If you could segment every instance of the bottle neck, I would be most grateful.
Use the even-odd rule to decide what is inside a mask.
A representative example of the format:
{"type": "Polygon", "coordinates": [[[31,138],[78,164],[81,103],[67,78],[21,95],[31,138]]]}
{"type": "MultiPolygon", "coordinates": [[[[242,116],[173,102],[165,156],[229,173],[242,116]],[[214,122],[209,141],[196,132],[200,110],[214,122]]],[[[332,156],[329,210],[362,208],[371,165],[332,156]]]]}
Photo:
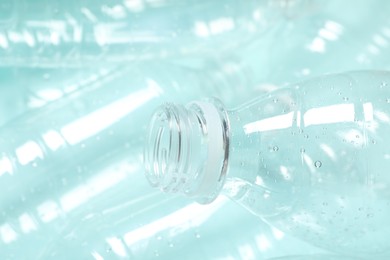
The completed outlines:
{"type": "Polygon", "coordinates": [[[182,193],[195,199],[200,203],[209,203],[217,197],[223,185],[226,175],[229,146],[229,125],[226,111],[218,101],[214,100],[210,102],[194,102],[185,107],[179,105],[165,104],[155,113],[151,120],[144,157],[147,177],[152,186],[159,187],[166,192],[182,193]]]}

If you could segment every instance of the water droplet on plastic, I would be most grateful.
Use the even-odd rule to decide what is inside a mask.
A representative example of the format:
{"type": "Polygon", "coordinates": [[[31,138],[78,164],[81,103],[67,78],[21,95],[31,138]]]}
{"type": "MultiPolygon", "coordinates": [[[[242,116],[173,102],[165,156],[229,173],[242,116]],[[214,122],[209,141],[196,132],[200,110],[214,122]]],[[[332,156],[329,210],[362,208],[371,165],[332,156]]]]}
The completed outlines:
{"type": "Polygon", "coordinates": [[[371,142],[372,144],[376,144],[376,140],[372,140],[371,142]]]}
{"type": "Polygon", "coordinates": [[[301,148],[300,151],[301,153],[305,153],[305,149],[303,148],[301,148]]]}
{"type": "Polygon", "coordinates": [[[322,162],[320,161],[316,161],[314,164],[316,168],[320,168],[322,166],[322,162]]]}
{"type": "Polygon", "coordinates": [[[310,135],[306,134],[305,133],[304,138],[309,138],[309,136],[310,135]]]}
{"type": "Polygon", "coordinates": [[[278,101],[277,97],[276,99],[275,97],[273,100],[274,103],[277,103],[278,101]]]}
{"type": "Polygon", "coordinates": [[[277,152],[279,149],[279,147],[278,146],[274,146],[273,149],[273,151],[277,152]]]}
{"type": "Polygon", "coordinates": [[[345,101],[348,101],[350,99],[347,97],[343,97],[344,102],[345,101]]]}

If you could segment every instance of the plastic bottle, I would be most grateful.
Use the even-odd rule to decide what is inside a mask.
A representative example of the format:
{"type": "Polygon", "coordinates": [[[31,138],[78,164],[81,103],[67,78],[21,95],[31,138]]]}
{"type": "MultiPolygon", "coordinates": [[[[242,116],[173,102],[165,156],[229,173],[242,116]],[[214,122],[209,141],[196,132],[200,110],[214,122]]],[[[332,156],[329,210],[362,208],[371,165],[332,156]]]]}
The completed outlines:
{"type": "Polygon", "coordinates": [[[388,136],[390,115],[389,96],[390,72],[360,71],[329,76],[325,76],[278,90],[253,100],[229,112],[218,102],[195,101],[186,107],[170,104],[162,106],[153,116],[146,145],[145,160],[148,181],[166,192],[182,193],[202,203],[208,203],[214,200],[221,191],[258,216],[285,232],[306,240],[315,245],[345,254],[354,254],[367,257],[389,255],[390,251],[387,239],[390,233],[387,223],[387,217],[390,211],[390,198],[386,191],[390,181],[387,171],[390,167],[389,155],[387,147],[390,141],[388,136]]]}
{"type": "Polygon", "coordinates": [[[249,2],[244,5],[238,0],[220,1],[201,1],[189,0],[185,1],[169,0],[160,1],[150,0],[127,0],[101,1],[85,0],[81,1],[41,0],[34,1],[22,0],[2,0],[0,7],[0,66],[10,65],[27,66],[84,66],[98,61],[107,62],[159,59],[175,56],[213,54],[237,48],[265,31],[273,24],[278,22],[285,13],[294,12],[300,7],[307,8],[309,0],[294,0],[286,4],[279,0],[258,0],[249,2]]]}
{"type": "Polygon", "coordinates": [[[8,68],[0,70],[0,126],[7,122],[11,118],[15,116],[24,110],[25,103],[23,97],[19,92],[17,87],[13,87],[11,82],[16,78],[16,71],[12,68],[8,68]]]}
{"type": "MultiPolygon", "coordinates": [[[[32,110],[0,129],[2,155],[0,167],[3,193],[0,205],[0,259],[23,259],[27,257],[37,259],[87,259],[91,258],[118,259],[124,258],[139,259],[155,258],[156,254],[170,258],[178,254],[187,255],[189,247],[195,256],[212,259],[217,255],[238,257],[253,254],[265,255],[269,249],[265,244],[260,251],[255,246],[262,241],[269,244],[283,243],[297,245],[291,248],[311,247],[298,241],[282,236],[261,223],[257,223],[258,228],[254,229],[255,220],[247,221],[246,231],[255,233],[252,240],[242,239],[233,228],[228,227],[229,222],[223,222],[226,212],[232,212],[231,217],[252,219],[226,205],[225,201],[200,210],[199,206],[168,197],[161,198],[158,193],[150,194],[151,190],[142,175],[142,135],[144,119],[158,103],[165,99],[188,100],[202,93],[218,93],[223,88],[222,97],[229,103],[239,102],[240,96],[251,92],[228,91],[229,87],[249,85],[251,77],[242,74],[241,67],[225,61],[221,69],[215,64],[199,71],[180,68],[167,63],[139,65],[139,69],[129,68],[115,69],[109,73],[99,70],[79,82],[78,91],[71,91],[74,86],[61,76],[61,71],[54,70],[48,75],[28,78],[37,99],[33,103],[44,107],[32,110]],[[158,84],[158,94],[138,109],[130,112],[121,121],[109,125],[98,133],[76,144],[56,142],[64,126],[76,121],[80,122],[92,114],[98,114],[129,95],[135,95],[134,99],[144,93],[154,94],[156,89],[147,84],[153,80],[158,84]],[[229,233],[231,247],[238,250],[222,251],[226,242],[213,244],[211,240],[218,237],[221,227],[229,233]],[[224,205],[224,209],[218,218],[210,217],[224,205]],[[63,95],[54,102],[46,102],[63,95]],[[143,234],[134,240],[134,234],[139,234],[143,234]],[[209,223],[208,228],[202,226],[205,222],[209,223]],[[194,248],[192,243],[201,243],[194,248]],[[193,212],[202,213],[197,217],[193,212]],[[170,72],[164,69],[169,66],[170,72]],[[152,223],[165,224],[161,226],[152,223]]],[[[92,122],[96,125],[106,118],[95,116],[96,120],[87,122],[78,129],[80,134],[85,134],[85,126],[92,122]]],[[[123,105],[123,109],[134,104],[130,102],[123,105]]],[[[111,118],[124,110],[112,112],[111,118]]],[[[296,253],[287,247],[285,252],[296,253]]]]}
{"type": "Polygon", "coordinates": [[[2,221],[0,225],[0,258],[5,259],[103,259],[169,259],[244,259],[253,260],[299,253],[303,250],[308,253],[321,253],[322,251],[296,239],[259,221],[256,217],[239,210],[238,206],[222,198],[208,206],[203,206],[169,195],[163,196],[151,188],[143,177],[140,160],[130,148],[120,149],[110,155],[84,164],[83,169],[65,172],[55,180],[46,183],[40,187],[40,192],[30,192],[19,207],[2,209],[2,221]],[[242,221],[246,224],[238,228],[231,225],[231,221],[242,221]],[[224,239],[220,239],[222,229],[224,233],[224,239]]]}
{"type": "Polygon", "coordinates": [[[273,85],[290,84],[327,73],[339,73],[352,70],[390,69],[390,64],[387,58],[390,52],[390,20],[387,14],[390,10],[390,4],[379,0],[369,2],[362,0],[341,2],[337,1],[329,1],[299,19],[294,19],[274,27],[269,30],[266,37],[251,43],[248,47],[241,50],[241,56],[246,57],[249,62],[257,65],[255,72],[260,82],[268,83],[262,85],[273,85]]]}
{"type": "Polygon", "coordinates": [[[97,66],[80,69],[70,68],[43,69],[39,68],[1,67],[0,71],[0,126],[21,115],[32,109],[44,106],[69,94],[94,83],[104,78],[114,70],[118,70],[116,66],[97,66]]]}

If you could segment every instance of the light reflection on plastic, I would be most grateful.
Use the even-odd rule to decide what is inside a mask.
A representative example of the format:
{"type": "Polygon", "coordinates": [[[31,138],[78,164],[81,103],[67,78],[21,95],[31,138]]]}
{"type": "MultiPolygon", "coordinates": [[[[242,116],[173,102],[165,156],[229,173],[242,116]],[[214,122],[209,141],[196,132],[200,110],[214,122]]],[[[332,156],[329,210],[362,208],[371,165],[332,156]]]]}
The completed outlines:
{"type": "Polygon", "coordinates": [[[9,45],[6,35],[5,35],[1,33],[0,34],[0,47],[4,48],[2,49],[6,49],[10,46],[9,45]]]}
{"type": "Polygon", "coordinates": [[[255,239],[256,240],[256,244],[260,251],[263,252],[264,252],[270,249],[272,245],[268,238],[263,234],[259,234],[261,235],[257,235],[255,239]]]}
{"type": "Polygon", "coordinates": [[[4,157],[0,158],[0,176],[6,173],[13,175],[13,169],[11,160],[6,156],[2,156],[4,157]]]}
{"type": "Polygon", "coordinates": [[[376,110],[374,113],[375,117],[379,120],[386,123],[390,123],[390,118],[388,114],[384,112],[376,110]]]}
{"type": "Polygon", "coordinates": [[[320,143],[320,148],[326,153],[328,157],[332,159],[334,162],[337,159],[335,151],[328,145],[324,143],[322,143],[321,145],[320,143]]]}
{"type": "MultiPolygon", "coordinates": [[[[157,233],[170,228],[179,228],[180,232],[182,232],[191,228],[198,226],[208,219],[213,212],[214,212],[226,202],[226,198],[220,197],[210,205],[200,205],[196,203],[193,203],[170,214],[157,220],[125,234],[123,238],[127,246],[130,246],[142,240],[147,239],[153,236],[157,233]]],[[[170,235],[176,235],[175,233],[170,235]]]]}
{"type": "Polygon", "coordinates": [[[338,39],[342,33],[343,31],[343,26],[338,23],[334,21],[326,21],[323,27],[319,29],[318,33],[307,47],[310,51],[320,53],[324,53],[326,50],[326,42],[329,41],[334,41],[338,39]]]}
{"type": "Polygon", "coordinates": [[[233,30],[235,26],[234,20],[230,18],[226,17],[227,18],[221,18],[213,20],[207,23],[203,21],[199,21],[195,22],[194,28],[194,32],[198,37],[202,37],[203,38],[218,34],[223,33],[227,31],[233,30]]]}
{"type": "Polygon", "coordinates": [[[100,46],[123,43],[127,44],[132,43],[139,43],[137,42],[143,43],[147,42],[152,43],[162,43],[166,39],[151,32],[145,32],[127,31],[127,32],[123,30],[124,24],[120,22],[115,23],[106,23],[108,24],[101,23],[97,24],[94,28],[94,36],[96,41],[100,46]]]}
{"type": "Polygon", "coordinates": [[[290,180],[291,178],[291,176],[289,172],[288,168],[282,165],[281,165],[279,169],[280,169],[280,172],[284,179],[286,180],[290,180]]]}
{"type": "Polygon", "coordinates": [[[366,122],[373,121],[373,107],[372,103],[364,103],[363,105],[364,119],[366,122]]]}
{"type": "Polygon", "coordinates": [[[142,0],[125,0],[124,3],[128,10],[134,12],[139,12],[143,11],[144,7],[144,1],[142,0]]]}
{"type": "Polygon", "coordinates": [[[121,5],[115,5],[111,7],[107,6],[108,5],[103,5],[101,8],[102,12],[111,17],[115,19],[122,19],[126,18],[127,14],[125,8],[121,5]]]}
{"type": "Polygon", "coordinates": [[[4,225],[0,226],[0,236],[4,243],[7,244],[11,243],[12,242],[17,239],[17,234],[13,228],[12,228],[10,224],[2,224],[4,225]]]}
{"type": "Polygon", "coordinates": [[[26,165],[32,162],[38,158],[43,159],[44,157],[43,151],[39,144],[33,141],[28,141],[19,147],[15,150],[16,156],[18,160],[21,165],[26,165]]]}
{"type": "Polygon", "coordinates": [[[147,102],[160,94],[162,90],[158,84],[151,80],[147,81],[148,86],[147,88],[140,90],[114,102],[91,113],[72,122],[62,128],[60,132],[67,142],[72,145],[78,144],[86,139],[95,135],[112,125],[147,102]]]}
{"type": "Polygon", "coordinates": [[[244,131],[247,135],[248,134],[256,132],[262,132],[274,130],[283,129],[291,127],[293,124],[294,112],[289,112],[289,113],[259,120],[254,122],[249,123],[245,125],[244,126],[244,131]]]}
{"type": "Polygon", "coordinates": [[[32,231],[36,230],[37,228],[35,221],[32,218],[28,213],[24,213],[19,217],[19,221],[20,227],[23,233],[29,233],[32,231]]]}
{"type": "Polygon", "coordinates": [[[63,92],[59,89],[53,88],[48,88],[44,89],[40,89],[36,94],[38,96],[43,99],[47,101],[51,101],[59,99],[63,96],[63,92]]]}
{"type": "Polygon", "coordinates": [[[332,105],[324,107],[313,108],[309,109],[304,113],[303,118],[304,122],[304,126],[317,125],[334,123],[343,122],[353,122],[355,119],[355,113],[354,104],[340,104],[336,105],[332,105]]]}
{"type": "Polygon", "coordinates": [[[68,212],[76,208],[85,203],[92,198],[120,182],[126,178],[127,173],[123,171],[108,171],[95,177],[91,179],[84,185],[82,185],[70,191],[62,196],[60,200],[61,207],[63,211],[68,212]]]}
{"type": "Polygon", "coordinates": [[[56,202],[52,201],[47,201],[38,206],[37,209],[38,215],[42,221],[46,223],[51,221],[55,219],[61,214],[61,210],[56,202]]]}
{"type": "Polygon", "coordinates": [[[124,243],[123,245],[123,241],[116,237],[111,237],[106,239],[107,242],[110,246],[114,253],[121,257],[127,257],[126,249],[124,243]]]}
{"type": "Polygon", "coordinates": [[[244,245],[240,245],[238,248],[239,253],[242,259],[250,260],[255,259],[255,254],[253,249],[250,245],[246,245],[246,244],[244,245]]]}
{"type": "Polygon", "coordinates": [[[52,151],[56,151],[57,150],[65,145],[65,141],[61,135],[57,132],[53,130],[50,130],[42,135],[42,137],[45,143],[52,151]]]}
{"type": "Polygon", "coordinates": [[[278,240],[279,240],[283,239],[285,235],[284,232],[276,228],[272,227],[271,226],[271,231],[275,239],[276,238],[278,240]]]}
{"type": "Polygon", "coordinates": [[[95,260],[104,260],[104,258],[98,253],[94,251],[94,252],[91,253],[95,260]]]}
{"type": "Polygon", "coordinates": [[[309,169],[311,173],[317,172],[316,171],[316,170],[313,159],[306,153],[301,153],[302,155],[302,160],[309,169]]]}

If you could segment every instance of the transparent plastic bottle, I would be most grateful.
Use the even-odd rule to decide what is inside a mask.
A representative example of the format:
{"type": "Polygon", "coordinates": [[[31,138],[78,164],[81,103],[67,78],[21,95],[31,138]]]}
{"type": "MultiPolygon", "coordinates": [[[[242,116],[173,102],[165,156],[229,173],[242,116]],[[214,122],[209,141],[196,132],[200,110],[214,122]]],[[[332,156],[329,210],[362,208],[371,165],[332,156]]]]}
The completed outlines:
{"type": "MultiPolygon", "coordinates": [[[[36,70],[26,70],[22,82],[30,85],[34,97],[30,103],[39,107],[16,119],[0,130],[2,149],[0,182],[4,191],[0,205],[0,259],[70,259],[146,259],[153,259],[159,256],[171,259],[179,255],[188,258],[188,251],[193,255],[192,259],[213,259],[218,256],[230,256],[236,258],[253,255],[272,256],[277,254],[266,245],[279,245],[278,252],[297,253],[293,248],[312,248],[306,244],[288,237],[243,213],[221,201],[206,208],[167,196],[163,197],[157,192],[152,191],[142,174],[142,143],[144,118],[163,100],[189,100],[200,94],[218,93],[229,103],[239,102],[240,96],[250,95],[250,91],[240,91],[239,86],[250,85],[250,76],[244,74],[241,67],[225,61],[221,66],[209,63],[204,70],[191,70],[180,68],[169,63],[139,65],[139,69],[129,68],[115,69],[108,71],[99,69],[74,85],[65,76],[70,70],[48,70],[43,74],[36,75],[36,70]],[[56,132],[71,122],[84,119],[94,112],[101,111],[128,95],[135,93],[149,93],[150,89],[148,84],[152,79],[159,83],[162,93],[125,117],[125,122],[112,124],[105,129],[78,144],[64,143],[56,149],[56,132]],[[231,219],[244,219],[249,225],[239,231],[230,226],[225,217],[225,212],[231,212],[231,219]],[[221,227],[228,233],[229,241],[218,241],[221,227]],[[240,231],[254,233],[249,239],[241,238],[240,231]],[[33,160],[26,164],[21,163],[20,158],[33,160]],[[235,250],[225,250],[226,243],[235,250]],[[232,86],[239,87],[234,91],[228,91],[232,86]],[[220,217],[210,217],[218,211],[220,217]],[[261,249],[257,249],[258,243],[264,243],[261,249]],[[170,66],[169,74],[164,68],[170,66]]],[[[92,122],[97,124],[105,118],[99,116],[96,121],[86,121],[86,125],[92,122]]],[[[79,127],[79,135],[89,129],[79,127]]],[[[111,117],[116,116],[121,110],[112,112],[111,117]]]]}
{"type": "Polygon", "coordinates": [[[283,15],[298,11],[299,7],[308,8],[309,0],[295,0],[288,3],[280,0],[258,0],[249,2],[244,5],[238,0],[197,1],[193,0],[182,1],[172,0],[157,1],[153,0],[122,0],[104,1],[84,0],[80,1],[44,0],[31,1],[25,0],[3,0],[0,4],[0,66],[10,65],[27,66],[83,66],[97,62],[126,61],[167,58],[167,57],[209,54],[235,49],[264,32],[273,24],[279,22],[283,15]]]}
{"type": "Polygon", "coordinates": [[[297,254],[302,250],[314,254],[322,251],[294,238],[261,222],[254,216],[238,209],[239,206],[221,198],[209,206],[198,205],[171,195],[162,196],[158,191],[153,191],[142,175],[142,164],[139,157],[133,152],[133,146],[125,149],[120,148],[110,155],[84,164],[81,170],[70,170],[61,174],[55,179],[42,184],[37,193],[31,191],[20,206],[2,209],[2,221],[0,225],[0,258],[5,259],[129,259],[194,259],[264,259],[270,257],[297,254]],[[231,225],[231,221],[244,222],[239,228],[231,225]],[[224,233],[224,239],[220,239],[222,229],[224,233]]]}
{"type": "Polygon", "coordinates": [[[146,175],[150,183],[166,192],[182,193],[202,203],[210,203],[222,192],[264,220],[285,232],[306,240],[315,245],[345,254],[353,254],[366,257],[389,256],[390,250],[387,239],[390,233],[387,223],[387,217],[390,211],[390,199],[387,190],[390,180],[387,171],[390,167],[389,155],[387,147],[389,143],[390,93],[390,73],[378,71],[361,71],[325,76],[277,90],[228,112],[218,101],[202,101],[190,103],[187,107],[170,104],[162,106],[152,118],[145,153],[146,175]]]}
{"type": "Polygon", "coordinates": [[[84,163],[106,156],[120,148],[132,148],[133,156],[138,157],[142,154],[142,146],[134,144],[143,142],[143,133],[146,127],[144,118],[152,114],[155,107],[160,103],[169,100],[189,100],[196,96],[204,94],[217,94],[224,90],[220,97],[229,102],[243,98],[250,93],[243,91],[225,91],[241,80],[245,80],[241,76],[239,71],[230,71],[222,78],[214,79],[213,71],[193,70],[184,69],[167,63],[153,64],[138,64],[137,68],[122,68],[110,73],[86,86],[66,95],[62,98],[43,107],[31,111],[0,128],[0,186],[4,193],[0,199],[1,208],[16,207],[23,204],[24,199],[48,190],[47,183],[58,181],[60,176],[69,172],[82,171],[84,163]],[[165,69],[169,65],[169,72],[165,69]]]}
{"type": "Polygon", "coordinates": [[[388,57],[390,52],[390,20],[387,14],[390,10],[390,3],[376,0],[370,2],[363,0],[341,2],[330,0],[299,19],[292,20],[274,27],[267,32],[267,36],[250,44],[248,48],[243,48],[241,56],[245,56],[253,64],[257,64],[256,73],[260,81],[273,85],[289,84],[327,73],[339,73],[352,70],[381,70],[390,68],[388,57]]]}
{"type": "Polygon", "coordinates": [[[5,67],[0,67],[0,126],[5,124],[11,120],[27,112],[32,109],[44,106],[82,88],[92,84],[94,82],[101,80],[118,67],[114,66],[95,66],[81,69],[69,68],[53,68],[49,69],[35,68],[5,67]]]}

